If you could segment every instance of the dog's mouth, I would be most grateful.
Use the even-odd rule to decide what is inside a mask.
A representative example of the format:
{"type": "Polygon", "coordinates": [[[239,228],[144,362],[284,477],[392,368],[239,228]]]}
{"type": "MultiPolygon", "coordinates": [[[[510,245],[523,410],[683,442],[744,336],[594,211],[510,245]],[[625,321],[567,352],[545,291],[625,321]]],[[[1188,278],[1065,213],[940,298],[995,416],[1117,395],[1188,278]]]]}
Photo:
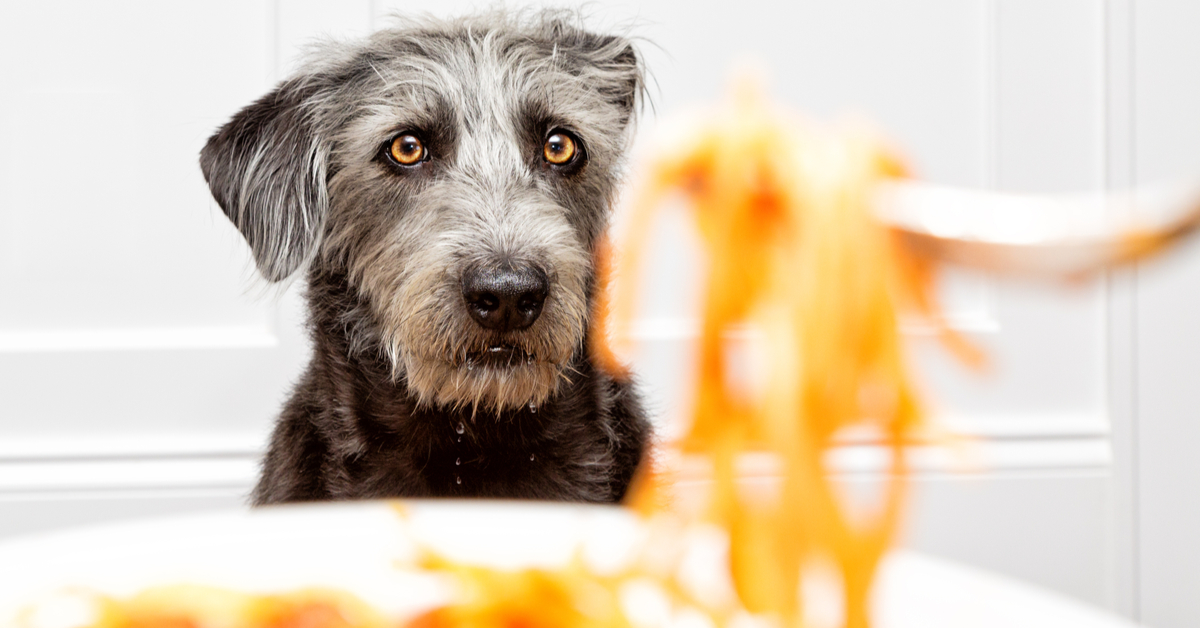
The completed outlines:
{"type": "Polygon", "coordinates": [[[493,344],[482,350],[469,353],[464,364],[469,370],[480,366],[494,368],[510,368],[535,362],[536,358],[533,354],[517,346],[506,344],[493,344]]]}

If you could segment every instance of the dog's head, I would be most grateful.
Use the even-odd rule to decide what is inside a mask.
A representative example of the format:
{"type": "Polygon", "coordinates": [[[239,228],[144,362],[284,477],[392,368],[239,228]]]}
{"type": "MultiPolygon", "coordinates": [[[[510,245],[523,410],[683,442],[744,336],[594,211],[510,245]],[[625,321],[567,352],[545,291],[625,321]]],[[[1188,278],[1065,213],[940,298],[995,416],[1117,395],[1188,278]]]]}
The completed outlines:
{"type": "Polygon", "coordinates": [[[356,45],[328,45],[313,55],[302,71],[238,114],[212,137],[201,153],[201,166],[216,200],[250,244],[259,270],[270,281],[284,280],[307,262],[345,275],[363,304],[350,330],[355,350],[380,350],[420,402],[440,406],[477,406],[498,410],[539,402],[552,395],[585,337],[593,279],[592,248],[606,226],[620,162],[644,83],[634,47],[624,38],[591,34],[572,25],[573,16],[546,12],[528,19],[495,13],[449,22],[429,21],[379,33],[356,45]]]}

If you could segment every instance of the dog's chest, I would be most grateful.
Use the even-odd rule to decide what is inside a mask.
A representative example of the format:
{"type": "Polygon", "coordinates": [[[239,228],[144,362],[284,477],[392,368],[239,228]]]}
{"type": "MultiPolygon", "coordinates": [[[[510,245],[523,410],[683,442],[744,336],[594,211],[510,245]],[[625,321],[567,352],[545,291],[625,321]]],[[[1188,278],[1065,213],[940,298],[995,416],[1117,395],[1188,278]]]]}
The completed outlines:
{"type": "Polygon", "coordinates": [[[472,421],[469,417],[438,415],[412,418],[423,423],[394,436],[390,447],[375,454],[366,468],[359,468],[369,479],[361,484],[372,494],[364,497],[405,495],[451,497],[480,497],[530,499],[571,499],[593,501],[607,499],[611,480],[610,445],[592,416],[565,416],[560,413],[547,420],[528,411],[502,417],[479,417],[472,421]]]}
{"type": "Polygon", "coordinates": [[[463,424],[455,426],[465,432],[460,435],[456,434],[452,442],[443,442],[432,448],[422,471],[423,476],[433,490],[443,495],[476,495],[506,497],[515,495],[514,487],[529,486],[531,480],[543,475],[563,475],[562,461],[550,451],[541,439],[533,441],[494,438],[492,434],[480,435],[480,426],[463,424]]]}

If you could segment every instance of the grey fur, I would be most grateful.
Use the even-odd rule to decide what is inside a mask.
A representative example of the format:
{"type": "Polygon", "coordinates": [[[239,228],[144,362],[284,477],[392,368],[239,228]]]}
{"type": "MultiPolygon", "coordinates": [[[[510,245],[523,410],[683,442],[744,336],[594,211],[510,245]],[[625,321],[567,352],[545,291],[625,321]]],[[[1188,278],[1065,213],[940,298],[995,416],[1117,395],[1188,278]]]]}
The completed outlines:
{"type": "MultiPolygon", "coordinates": [[[[639,456],[649,430],[629,384],[592,369],[585,350],[594,285],[593,250],[605,229],[633,119],[643,92],[643,73],[633,46],[622,37],[591,34],[577,26],[578,15],[551,10],[526,16],[495,11],[455,20],[414,19],[354,44],[326,44],[312,51],[301,71],[240,113],[213,136],[201,154],[201,166],[218,203],[244,236],[264,277],[278,282],[308,264],[311,323],[317,349],[308,375],[281,419],[258,493],[259,502],[324,494],[279,489],[303,482],[280,476],[288,458],[277,449],[298,446],[293,422],[327,423],[321,450],[350,457],[362,455],[364,426],[390,418],[362,415],[360,394],[340,395],[370,382],[373,395],[396,396],[387,409],[410,423],[417,414],[512,422],[516,415],[578,397],[582,389],[610,391],[587,395],[590,404],[526,420],[539,424],[557,419],[591,422],[603,437],[595,450],[581,449],[571,467],[589,472],[552,478],[559,484],[590,481],[605,488],[559,490],[562,498],[610,499],[625,488],[609,486],[615,474],[627,478],[633,468],[612,450],[632,446],[639,456]],[[546,271],[550,289],[540,316],[527,330],[497,332],[475,325],[464,308],[459,278],[467,267],[525,264],[546,271]],[[564,129],[578,138],[585,156],[569,168],[552,166],[541,158],[542,145],[551,129],[564,129]],[[402,131],[417,131],[429,149],[429,160],[409,169],[388,161],[383,148],[402,131]],[[531,357],[513,364],[496,364],[476,359],[497,345],[516,346],[531,357]],[[612,426],[615,403],[629,426],[612,426]],[[373,378],[378,367],[387,372],[387,387],[373,378]],[[313,372],[327,373],[322,382],[312,382],[313,372]]],[[[410,479],[387,483],[392,493],[421,494],[410,479]]]]}

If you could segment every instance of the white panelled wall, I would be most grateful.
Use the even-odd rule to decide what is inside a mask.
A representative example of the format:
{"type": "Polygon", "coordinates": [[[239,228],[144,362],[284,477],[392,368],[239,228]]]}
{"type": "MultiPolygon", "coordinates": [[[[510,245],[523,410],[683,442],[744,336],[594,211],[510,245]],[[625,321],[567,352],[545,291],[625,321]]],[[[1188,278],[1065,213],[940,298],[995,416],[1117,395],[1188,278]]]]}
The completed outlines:
{"type": "MultiPolygon", "coordinates": [[[[0,8],[0,536],[119,518],[244,504],[266,433],[307,353],[297,288],[265,288],[254,279],[246,246],[207,194],[195,159],[209,133],[291,70],[304,44],[317,36],[352,37],[386,25],[391,10],[461,14],[480,3],[287,0],[9,2],[0,8]]],[[[940,457],[922,459],[905,542],[913,547],[1014,575],[1163,627],[1200,626],[1200,496],[1193,487],[1200,475],[1200,327],[1200,244],[1165,261],[1068,289],[953,273],[946,281],[945,300],[954,323],[988,350],[993,362],[985,375],[964,372],[916,327],[905,327],[914,347],[913,359],[943,424],[973,436],[980,470],[966,475],[940,457]]],[[[1200,172],[1200,4],[1184,0],[908,0],[688,2],[610,0],[587,5],[596,28],[633,28],[653,75],[655,108],[641,128],[650,134],[657,119],[720,96],[726,69],[748,54],[766,62],[777,98],[818,118],[852,111],[868,115],[907,150],[922,177],[944,183],[1036,192],[1097,190],[1200,172]]],[[[684,410],[697,262],[684,222],[678,215],[663,220],[642,304],[640,372],[665,432],[684,410]]],[[[849,450],[847,482],[871,481],[849,450]]]]}

